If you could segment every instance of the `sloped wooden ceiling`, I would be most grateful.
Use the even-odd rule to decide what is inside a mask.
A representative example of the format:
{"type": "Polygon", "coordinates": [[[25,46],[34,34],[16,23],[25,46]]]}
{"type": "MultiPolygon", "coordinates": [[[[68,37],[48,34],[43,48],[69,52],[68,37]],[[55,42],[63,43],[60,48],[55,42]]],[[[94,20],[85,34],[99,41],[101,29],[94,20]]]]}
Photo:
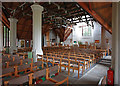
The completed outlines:
{"type": "Polygon", "coordinates": [[[111,21],[110,18],[113,19],[111,18],[112,16],[112,12],[111,14],[112,10],[112,3],[108,2],[104,3],[106,2],[86,2],[88,3],[82,2],[78,2],[80,6],[84,9],[90,14],[91,14],[93,18],[97,20],[108,32],[112,34],[112,28],[111,23],[112,19],[111,21]],[[110,16],[107,16],[108,15],[110,16]]]}
{"type": "MultiPolygon", "coordinates": [[[[82,8],[78,2],[55,2],[51,3],[45,2],[39,2],[40,5],[44,7],[42,22],[43,22],[42,29],[42,33],[44,34],[52,28],[58,34],[60,34],[59,36],[62,38],[64,38],[64,33],[63,35],[61,34],[60,33],[64,31],[63,27],[61,25],[64,25],[67,23],[70,24],[74,24],[79,23],[77,22],[73,22],[79,20],[79,22],[96,21],[95,20],[92,15],[88,14],[90,13],[84,10],[86,9],[82,9],[82,8]],[[88,15],[91,16],[88,18],[84,21],[82,21],[84,20],[80,17],[88,15]],[[78,18],[77,20],[73,20],[73,17],[74,18],[78,18]],[[58,28],[58,24],[61,24],[59,27],[58,28]],[[71,21],[67,20],[69,19],[72,19],[71,21]]],[[[30,6],[35,3],[25,2],[6,2],[1,4],[3,4],[2,11],[3,11],[3,15],[2,16],[7,18],[4,18],[5,22],[2,20],[4,24],[6,23],[9,28],[9,26],[8,17],[9,19],[12,15],[13,16],[18,19],[17,30],[17,35],[18,39],[32,39],[32,11],[30,7],[30,6]]],[[[85,3],[88,7],[88,8],[93,10],[106,22],[111,26],[112,8],[112,3],[107,3],[109,2],[103,3],[99,3],[95,2],[91,3],[92,2],[88,3],[89,2],[85,3]]],[[[97,21],[99,22],[98,19],[97,21]]]]}
{"type": "Polygon", "coordinates": [[[112,3],[110,2],[93,2],[95,3],[91,3],[92,9],[100,16],[101,16],[102,19],[109,24],[110,27],[112,27],[112,3]]]}

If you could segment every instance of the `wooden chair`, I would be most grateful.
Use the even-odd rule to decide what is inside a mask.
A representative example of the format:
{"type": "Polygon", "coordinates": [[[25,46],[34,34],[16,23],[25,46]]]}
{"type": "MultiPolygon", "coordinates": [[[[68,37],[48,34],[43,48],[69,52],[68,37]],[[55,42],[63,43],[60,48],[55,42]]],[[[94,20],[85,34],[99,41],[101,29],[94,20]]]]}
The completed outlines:
{"type": "MultiPolygon", "coordinates": [[[[67,59],[61,58],[60,61],[60,71],[61,73],[61,68],[64,67],[66,71],[66,68],[69,68],[69,60],[67,59]]],[[[70,75],[70,71],[68,71],[68,75],[70,75]]]]}
{"type": "Polygon", "coordinates": [[[46,57],[48,58],[48,66],[51,65],[49,66],[54,66],[54,57],[50,56],[46,57]]]}
{"type": "Polygon", "coordinates": [[[75,56],[71,56],[70,54],[69,58],[70,60],[74,60],[75,62],[76,58],[75,56]]]}
{"type": "Polygon", "coordinates": [[[55,65],[59,65],[60,64],[60,60],[61,58],[54,57],[54,63],[55,65]]]}
{"type": "Polygon", "coordinates": [[[51,67],[46,69],[46,78],[47,80],[55,82],[55,84],[59,85],[65,83],[63,82],[67,82],[67,86],[68,84],[68,77],[63,75],[62,73],[59,73],[59,65],[55,65],[57,66],[51,67]],[[57,72],[59,74],[54,77],[50,78],[49,75],[54,74],[52,73],[57,72]]]}
{"type": "Polygon", "coordinates": [[[98,86],[106,86],[106,76],[102,77],[99,81],[98,86]]]}
{"type": "Polygon", "coordinates": [[[3,56],[7,56],[9,59],[11,55],[9,54],[3,54],[3,56]]]}
{"type": "MultiPolygon", "coordinates": [[[[29,84],[33,84],[33,79],[37,81],[40,79],[38,78],[46,75],[46,69],[42,69],[44,70],[40,70],[36,72],[30,74],[29,77],[30,77],[29,80],[29,84]]],[[[56,84],[48,80],[46,80],[43,82],[38,84],[56,84]]]]}
{"type": "Polygon", "coordinates": [[[43,70],[44,66],[44,65],[42,61],[40,61],[32,63],[33,68],[32,69],[33,72],[40,70],[40,66],[43,70]]]}
{"type": "Polygon", "coordinates": [[[45,65],[46,63],[46,67],[48,67],[48,56],[44,55],[42,57],[43,60],[42,60],[45,65]]]}
{"type": "Polygon", "coordinates": [[[84,57],[76,57],[76,61],[78,61],[82,63],[83,63],[83,71],[85,71],[85,66],[87,70],[88,68],[88,62],[90,61],[86,61],[84,57]]]}
{"type": "Polygon", "coordinates": [[[69,59],[69,56],[67,55],[61,55],[61,58],[65,59],[69,59]]]}
{"type": "Polygon", "coordinates": [[[14,85],[22,85],[27,82],[29,82],[29,76],[28,75],[24,75],[24,76],[17,77],[8,81],[5,81],[4,84],[5,86],[14,85]]]}
{"type": "Polygon", "coordinates": [[[20,52],[22,53],[18,53],[16,54],[20,57],[21,56],[23,56],[23,59],[25,59],[28,54],[29,53],[20,52]]]}
{"type": "Polygon", "coordinates": [[[3,77],[9,76],[13,76],[11,75],[15,73],[14,68],[15,67],[9,67],[11,68],[6,68],[2,69],[2,75],[0,75],[1,79],[3,77]]]}
{"type": "Polygon", "coordinates": [[[8,62],[7,63],[7,68],[10,67],[20,65],[22,65],[22,62],[19,60],[14,60],[16,61],[8,62]]]}
{"type": "Polygon", "coordinates": [[[2,63],[4,63],[10,61],[12,62],[13,60],[13,58],[8,58],[7,56],[3,56],[2,59],[2,63]]]}
{"type": "Polygon", "coordinates": [[[78,70],[78,79],[79,77],[79,73],[81,68],[82,70],[82,76],[84,71],[83,68],[84,64],[79,62],[80,61],[68,60],[70,61],[69,64],[70,62],[69,67],[69,72],[71,68],[72,70],[73,68],[73,73],[74,71],[74,70],[78,70]]]}
{"type": "Polygon", "coordinates": [[[93,60],[89,58],[91,57],[89,56],[84,56],[86,62],[87,60],[89,64],[89,68],[90,68],[90,64],[91,65],[93,60]]]}
{"type": "Polygon", "coordinates": [[[2,67],[2,68],[6,68],[7,67],[7,63],[2,63],[1,61],[2,67]]]}
{"type": "Polygon", "coordinates": [[[33,58],[26,58],[28,59],[24,59],[22,64],[26,64],[33,63],[33,58]]]}
{"type": "Polygon", "coordinates": [[[15,66],[15,76],[19,76],[21,75],[18,73],[22,72],[26,72],[23,74],[26,74],[34,71],[31,69],[33,68],[33,64],[31,63],[29,64],[24,64],[19,66],[15,66]]]}

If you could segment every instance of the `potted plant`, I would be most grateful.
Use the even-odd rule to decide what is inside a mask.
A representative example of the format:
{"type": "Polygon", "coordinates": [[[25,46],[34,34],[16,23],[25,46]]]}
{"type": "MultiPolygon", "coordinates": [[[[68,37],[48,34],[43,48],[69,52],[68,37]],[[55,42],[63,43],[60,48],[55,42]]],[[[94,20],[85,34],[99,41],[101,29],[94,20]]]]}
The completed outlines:
{"type": "Polygon", "coordinates": [[[79,43],[77,44],[82,45],[82,42],[80,41],[77,42],[79,43]]]}

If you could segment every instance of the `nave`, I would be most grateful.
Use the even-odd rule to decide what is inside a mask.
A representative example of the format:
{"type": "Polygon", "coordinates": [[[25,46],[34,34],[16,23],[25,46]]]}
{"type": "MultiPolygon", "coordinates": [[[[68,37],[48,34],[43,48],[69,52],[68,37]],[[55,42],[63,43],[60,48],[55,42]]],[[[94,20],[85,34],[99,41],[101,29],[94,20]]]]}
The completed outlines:
{"type": "Polygon", "coordinates": [[[120,29],[119,22],[120,6],[120,2],[89,2],[91,1],[85,2],[82,0],[75,0],[72,2],[53,2],[49,0],[49,2],[42,2],[38,0],[34,0],[26,2],[27,1],[21,0],[14,1],[8,2],[4,0],[0,2],[0,8],[1,6],[0,12],[1,16],[0,17],[0,85],[6,86],[13,85],[61,85],[72,85],[76,84],[81,85],[101,85],[99,86],[108,85],[120,85],[120,69],[119,64],[120,66],[120,60],[119,56],[120,54],[119,50],[120,42],[119,36],[120,29]]]}

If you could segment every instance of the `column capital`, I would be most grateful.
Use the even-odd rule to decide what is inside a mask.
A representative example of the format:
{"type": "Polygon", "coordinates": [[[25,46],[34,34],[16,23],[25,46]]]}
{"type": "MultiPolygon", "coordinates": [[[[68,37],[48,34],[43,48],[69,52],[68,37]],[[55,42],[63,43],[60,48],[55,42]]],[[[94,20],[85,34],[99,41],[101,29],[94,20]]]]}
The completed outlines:
{"type": "Polygon", "coordinates": [[[17,22],[19,21],[15,18],[12,17],[7,19],[11,22],[17,22]]]}
{"type": "Polygon", "coordinates": [[[38,4],[36,3],[32,5],[31,6],[33,13],[36,9],[38,12],[38,9],[41,13],[44,9],[44,8],[38,4]]]}

